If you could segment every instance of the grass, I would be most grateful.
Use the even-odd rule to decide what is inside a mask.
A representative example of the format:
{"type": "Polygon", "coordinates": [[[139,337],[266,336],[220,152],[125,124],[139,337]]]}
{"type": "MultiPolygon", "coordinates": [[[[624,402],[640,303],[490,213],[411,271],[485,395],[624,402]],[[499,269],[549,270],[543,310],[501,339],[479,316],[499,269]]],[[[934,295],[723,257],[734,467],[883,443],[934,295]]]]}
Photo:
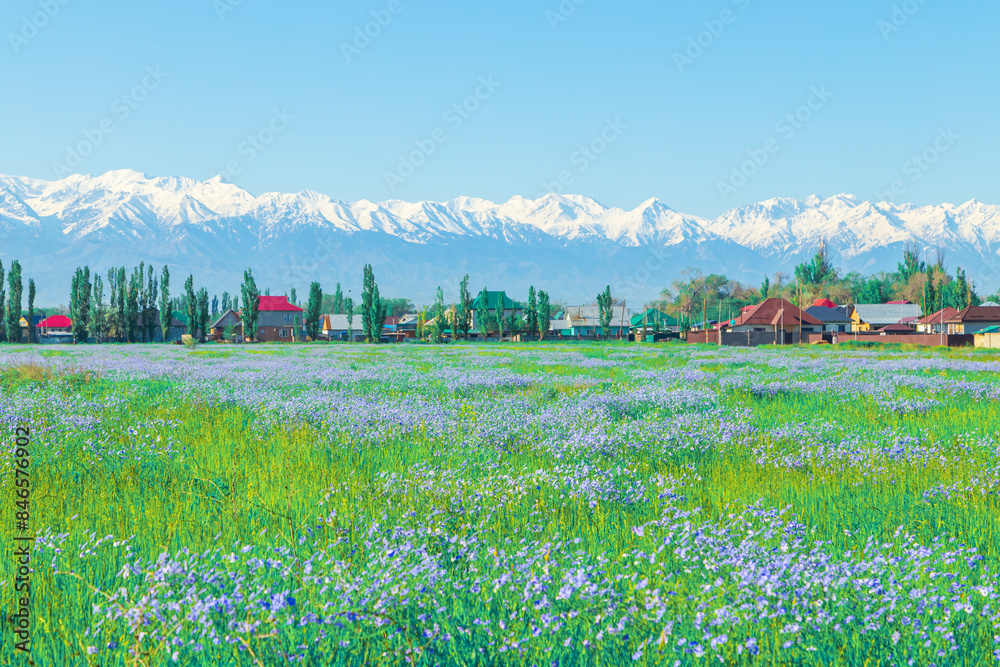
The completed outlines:
{"type": "MultiPolygon", "coordinates": [[[[874,539],[899,556],[910,547],[895,536],[901,526],[920,545],[955,537],[956,544],[975,545],[991,572],[1000,567],[1000,506],[996,489],[979,480],[996,464],[1000,411],[960,392],[938,395],[941,404],[924,412],[893,412],[869,395],[848,397],[786,389],[770,396],[718,384],[753,369],[777,384],[793,378],[767,364],[782,359],[831,364],[802,373],[802,378],[866,377],[876,388],[880,371],[840,366],[850,353],[813,347],[779,353],[593,343],[552,346],[513,345],[371,350],[344,345],[307,360],[313,346],[269,350],[177,351],[177,363],[230,364],[263,353],[291,366],[239,387],[253,398],[210,399],[207,386],[227,380],[185,381],[175,377],[102,377],[78,354],[79,369],[33,362],[0,370],[0,396],[33,431],[32,512],[35,532],[61,535],[38,546],[32,583],[34,665],[170,665],[176,649],[180,664],[398,664],[407,657],[419,664],[701,664],[705,633],[729,638],[712,651],[735,664],[891,664],[913,657],[920,664],[992,664],[994,624],[986,610],[960,619],[938,610],[928,616],[951,633],[929,632],[929,643],[892,640],[902,620],[879,621],[877,630],[850,624],[823,591],[791,594],[780,603],[794,611],[768,619],[732,606],[739,620],[709,627],[696,616],[724,608],[743,593],[731,583],[712,588],[727,566],[661,549],[657,564],[646,562],[665,534],[684,535],[683,521],[640,535],[635,530],[677,512],[698,511],[695,519],[735,534],[730,521],[746,507],[792,508],[775,526],[796,523],[837,562],[855,562],[874,539]],[[283,624],[283,614],[258,610],[259,628],[244,632],[222,624],[223,612],[203,612],[223,633],[240,639],[214,645],[201,637],[199,623],[149,606],[158,596],[156,559],[217,551],[237,560],[194,559],[188,584],[177,583],[164,601],[178,600],[198,585],[233,595],[232,587],[200,581],[239,575],[271,591],[292,590],[301,608],[320,613],[326,602],[345,626],[283,624]],[[306,391],[326,392],[336,402],[352,396],[379,404],[377,419],[403,398],[427,398],[423,426],[352,427],[360,412],[293,414],[276,406],[306,391]],[[635,374],[670,370],[709,372],[709,380],[669,384],[668,392],[697,388],[712,393],[717,405],[682,407],[632,400],[636,388],[664,386],[635,374]],[[434,375],[441,368],[464,368],[471,357],[497,359],[486,368],[543,378],[522,391],[454,387],[434,375]],[[614,598],[555,595],[576,567],[587,566],[616,591],[614,598]],[[821,602],[849,628],[787,632],[804,608],[803,595],[821,602]],[[321,367],[381,371],[383,379],[310,388],[308,373],[321,367]],[[415,594],[436,580],[423,569],[433,560],[467,588],[415,594]],[[551,568],[545,607],[533,609],[519,590],[551,568]],[[380,572],[394,580],[385,606],[347,591],[378,589],[380,572]],[[607,396],[620,396],[624,406],[574,413],[573,405],[607,396]],[[248,558],[266,553],[285,564],[264,575],[248,558]],[[655,588],[665,614],[654,622],[641,610],[655,588]],[[311,579],[304,568],[312,557],[325,564],[323,579],[311,579]],[[925,499],[924,492],[942,485],[971,489],[925,499]],[[138,614],[139,623],[107,615],[115,605],[138,614]],[[597,639],[597,630],[624,618],[626,629],[597,639]],[[527,642],[546,614],[562,620],[527,642]],[[881,454],[902,438],[909,438],[905,455],[881,454]],[[613,367],[580,366],[581,359],[616,360],[613,367]],[[841,445],[842,455],[817,459],[816,451],[841,445]],[[479,580],[496,582],[497,590],[468,591],[479,580]],[[675,646],[680,636],[699,644],[688,653],[675,646]],[[401,385],[409,367],[423,382],[401,385]],[[141,573],[121,577],[129,564],[142,564],[141,573]],[[444,409],[444,425],[436,428],[434,407],[444,409]],[[461,558],[452,539],[471,542],[461,558]],[[41,391],[63,405],[30,398],[41,391]],[[750,637],[756,641],[756,653],[741,648],[750,637]],[[783,464],[785,457],[805,457],[802,464],[783,464]],[[863,453],[848,456],[845,441],[863,453]],[[368,619],[348,624],[351,613],[368,619]]],[[[936,590],[951,576],[974,576],[944,555],[915,573],[914,584],[936,590]]],[[[748,537],[765,560],[792,536],[763,537],[766,527],[748,537]]],[[[4,482],[4,544],[12,544],[14,486],[4,482]]],[[[907,377],[921,377],[903,364],[911,354],[889,351],[880,363],[907,377]]],[[[933,363],[974,358],[951,351],[918,354],[933,363]]],[[[2,664],[11,662],[9,614],[3,620],[2,664]]],[[[10,557],[0,567],[4,583],[14,580],[10,557]]],[[[12,589],[0,588],[5,610],[14,609],[12,589]]],[[[865,605],[862,594],[845,587],[839,595],[865,605]]],[[[892,395],[920,398],[921,392],[902,385],[892,395]]],[[[703,537],[684,547],[698,553],[703,537]]],[[[148,353],[132,347],[133,361],[148,353]]]]}

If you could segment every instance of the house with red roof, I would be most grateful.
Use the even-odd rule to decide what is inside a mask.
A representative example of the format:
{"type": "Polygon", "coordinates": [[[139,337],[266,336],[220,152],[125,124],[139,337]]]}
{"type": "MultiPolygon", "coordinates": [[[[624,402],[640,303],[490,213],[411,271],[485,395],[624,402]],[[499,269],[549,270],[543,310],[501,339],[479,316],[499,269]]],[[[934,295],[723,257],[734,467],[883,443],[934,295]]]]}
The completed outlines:
{"type": "Polygon", "coordinates": [[[951,307],[947,307],[938,311],[916,321],[917,330],[921,333],[947,333],[948,327],[946,321],[958,313],[958,309],[951,307]]]}
{"type": "Polygon", "coordinates": [[[42,320],[35,325],[40,335],[63,334],[67,334],[71,333],[72,325],[72,320],[68,317],[61,315],[53,315],[42,320]]]}
{"type": "Polygon", "coordinates": [[[814,307],[821,307],[825,308],[834,309],[838,308],[837,304],[836,304],[827,298],[815,299],[812,305],[814,307]]]}
{"type": "Polygon", "coordinates": [[[270,296],[260,295],[258,299],[258,325],[257,340],[261,342],[294,342],[295,339],[304,340],[303,324],[304,310],[290,303],[286,296],[270,296]]]}
{"type": "Polygon", "coordinates": [[[782,298],[769,298],[747,311],[733,321],[730,330],[735,333],[742,332],[774,332],[783,331],[787,333],[801,332],[806,333],[823,332],[823,322],[782,298]]]}
{"type": "Polygon", "coordinates": [[[976,334],[989,327],[1000,326],[1000,307],[976,306],[971,306],[961,310],[944,321],[948,328],[948,334],[976,334]]]}

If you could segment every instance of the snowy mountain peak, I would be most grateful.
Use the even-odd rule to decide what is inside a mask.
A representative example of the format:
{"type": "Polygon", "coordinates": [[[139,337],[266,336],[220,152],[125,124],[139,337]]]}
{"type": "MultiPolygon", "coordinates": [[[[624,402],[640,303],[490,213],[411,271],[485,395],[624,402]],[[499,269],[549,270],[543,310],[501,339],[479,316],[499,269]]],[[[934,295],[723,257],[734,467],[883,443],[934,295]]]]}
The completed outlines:
{"type": "MultiPolygon", "coordinates": [[[[533,200],[516,195],[503,203],[463,196],[444,202],[367,201],[345,202],[309,189],[295,194],[270,192],[256,196],[218,176],[204,181],[181,177],[154,177],[124,168],[96,176],[75,175],[54,181],[0,175],[0,260],[30,257],[39,269],[64,272],[90,254],[102,262],[122,263],[124,250],[140,261],[170,262],[239,277],[254,256],[270,266],[302,266],[299,257],[319,255],[318,263],[376,263],[391,260],[406,286],[421,280],[425,259],[434,248],[449,249],[442,265],[467,264],[470,271],[519,266],[535,255],[529,266],[511,275],[548,275],[558,267],[565,272],[589,253],[597,253],[604,270],[626,278],[635,268],[627,258],[655,247],[676,254],[673,271],[699,262],[717,272],[721,265],[737,272],[787,269],[790,262],[810,255],[825,238],[836,260],[846,268],[882,264],[892,269],[903,245],[911,242],[930,252],[941,246],[981,284],[997,283],[1000,273],[989,268],[1000,265],[1000,207],[971,200],[961,205],[918,206],[867,201],[848,194],[771,199],[730,210],[714,219],[682,214],[654,196],[631,210],[606,206],[583,195],[548,194],[533,200]],[[354,255],[344,256],[346,247],[354,247],[354,255]]],[[[588,269],[579,275],[580,280],[596,279],[600,271],[588,269]]],[[[642,264],[649,254],[633,259],[642,264]]]]}

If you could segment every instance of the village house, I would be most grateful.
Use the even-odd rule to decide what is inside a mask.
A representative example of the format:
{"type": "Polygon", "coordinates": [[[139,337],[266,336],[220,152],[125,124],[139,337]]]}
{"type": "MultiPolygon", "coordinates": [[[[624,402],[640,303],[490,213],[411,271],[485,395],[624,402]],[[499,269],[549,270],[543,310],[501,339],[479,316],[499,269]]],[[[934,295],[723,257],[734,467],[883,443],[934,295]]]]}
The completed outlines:
{"type": "MultiPolygon", "coordinates": [[[[504,319],[512,315],[523,316],[524,312],[524,306],[516,302],[504,293],[503,312],[504,319]]],[[[481,306],[481,296],[477,296],[472,303],[472,312],[470,332],[477,332],[481,331],[479,317],[479,310],[481,306]]],[[[486,307],[491,316],[495,318],[497,313],[496,308],[499,291],[486,291],[486,307]]]]}
{"type": "Polygon", "coordinates": [[[565,337],[588,336],[613,336],[622,337],[627,335],[631,327],[631,312],[621,306],[613,307],[611,320],[607,332],[601,327],[599,305],[591,306],[572,306],[558,313],[550,322],[550,331],[565,337]]]}
{"type": "Polygon", "coordinates": [[[241,340],[242,338],[242,319],[240,313],[232,309],[228,309],[209,325],[209,335],[215,340],[222,340],[228,329],[231,336],[241,340]]]}
{"type": "Polygon", "coordinates": [[[823,322],[804,311],[785,299],[772,297],[747,310],[737,318],[730,321],[728,328],[732,333],[755,333],[762,334],[773,333],[777,339],[779,333],[791,334],[821,332],[823,328],[823,322]]]}
{"type": "Polygon", "coordinates": [[[956,315],[960,311],[952,307],[946,307],[916,321],[916,328],[918,333],[947,333],[947,326],[946,321],[956,315]]]}
{"type": "MultiPolygon", "coordinates": [[[[807,308],[805,312],[821,322],[823,332],[835,332],[842,333],[851,331],[853,320],[845,307],[841,307],[834,304],[829,306],[825,305],[814,305],[807,308]]],[[[831,303],[829,300],[822,300],[831,303]]]]}
{"type": "Polygon", "coordinates": [[[630,328],[632,333],[640,332],[644,328],[649,332],[674,332],[679,331],[678,321],[662,311],[653,307],[642,312],[637,313],[631,316],[630,321],[630,328]]]}
{"type": "Polygon", "coordinates": [[[288,302],[287,296],[270,296],[260,295],[258,301],[257,340],[261,342],[292,342],[296,340],[304,340],[305,336],[302,327],[304,310],[288,302]]]}
{"type": "Polygon", "coordinates": [[[72,334],[72,320],[68,317],[61,315],[53,315],[42,320],[35,325],[37,332],[41,335],[72,334]]]}
{"type": "Polygon", "coordinates": [[[860,332],[877,330],[890,325],[905,321],[914,321],[922,316],[922,311],[919,305],[906,302],[891,302],[886,304],[856,304],[851,311],[853,331],[860,332]]]}
{"type": "Polygon", "coordinates": [[[349,333],[355,342],[364,341],[364,336],[362,330],[362,318],[360,314],[356,313],[353,317],[353,321],[349,324],[347,314],[326,314],[321,317],[320,337],[331,341],[335,340],[348,341],[349,333]]]}
{"type": "Polygon", "coordinates": [[[960,311],[951,317],[945,320],[949,334],[962,334],[966,335],[979,333],[990,326],[1000,326],[1000,307],[978,306],[970,306],[960,311]]]}

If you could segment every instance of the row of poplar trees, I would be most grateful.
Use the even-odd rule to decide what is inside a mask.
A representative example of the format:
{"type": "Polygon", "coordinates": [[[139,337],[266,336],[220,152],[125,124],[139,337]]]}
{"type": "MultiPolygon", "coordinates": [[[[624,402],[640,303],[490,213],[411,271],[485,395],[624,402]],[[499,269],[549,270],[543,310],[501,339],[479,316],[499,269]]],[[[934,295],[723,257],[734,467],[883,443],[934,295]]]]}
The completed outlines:
{"type": "MultiPolygon", "coordinates": [[[[21,266],[18,260],[14,260],[6,277],[6,288],[4,283],[5,271],[2,261],[0,261],[0,342],[6,342],[17,343],[21,341],[20,319],[22,315],[23,287],[21,266]]],[[[28,308],[25,319],[28,323],[28,343],[35,342],[35,327],[31,325],[34,318],[35,284],[33,279],[28,280],[28,308]]]]}

